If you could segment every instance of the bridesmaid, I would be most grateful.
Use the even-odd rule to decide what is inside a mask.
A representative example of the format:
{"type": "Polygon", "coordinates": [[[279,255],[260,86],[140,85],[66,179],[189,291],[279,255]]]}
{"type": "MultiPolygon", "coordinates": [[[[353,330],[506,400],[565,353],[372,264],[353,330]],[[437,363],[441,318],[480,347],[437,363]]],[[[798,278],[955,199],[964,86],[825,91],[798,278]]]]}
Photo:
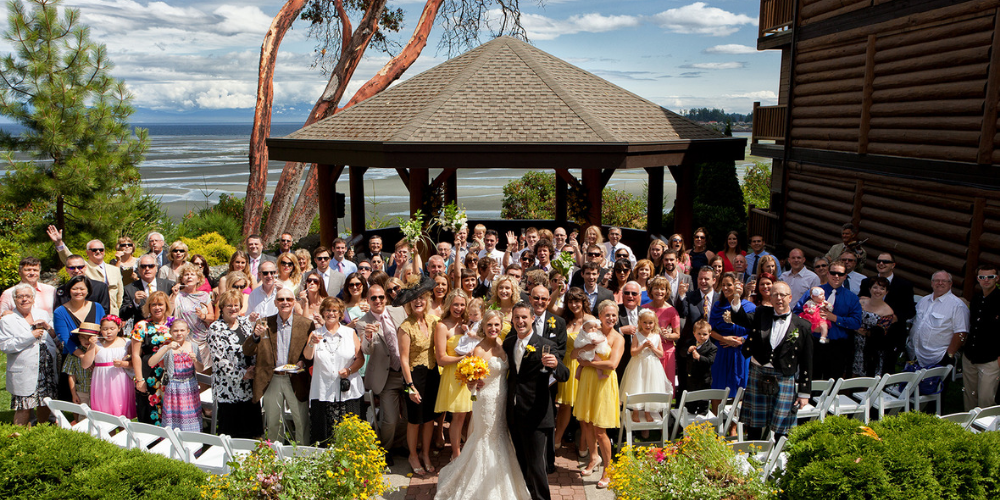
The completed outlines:
{"type": "Polygon", "coordinates": [[[404,383],[404,390],[407,394],[407,443],[409,451],[409,463],[414,473],[421,476],[428,472],[434,473],[435,469],[431,464],[429,453],[435,416],[434,405],[439,382],[434,345],[432,340],[439,318],[428,313],[431,292],[426,292],[404,305],[409,317],[397,328],[398,346],[404,383]],[[417,443],[419,437],[422,445],[421,454],[417,454],[417,443]]]}
{"type": "MultiPolygon", "coordinates": [[[[584,322],[589,319],[596,319],[583,307],[587,302],[586,296],[581,288],[573,287],[566,294],[566,308],[562,316],[566,321],[567,338],[566,353],[564,357],[564,363],[570,371],[571,375],[567,381],[558,383],[558,390],[555,402],[558,406],[554,439],[555,448],[560,448],[564,433],[570,421],[578,387],[578,381],[575,376],[578,366],[577,360],[572,355],[575,340],[584,322]]],[[[584,440],[578,447],[583,457],[589,448],[584,440]]]]}
{"type": "Polygon", "coordinates": [[[667,299],[670,295],[670,285],[668,279],[659,275],[650,280],[648,286],[651,302],[640,307],[652,310],[657,317],[660,329],[661,345],[663,350],[662,365],[668,381],[673,386],[677,386],[676,375],[675,343],[680,337],[680,318],[677,310],[668,303],[667,299]]]}
{"type": "MultiPolygon", "coordinates": [[[[589,462],[580,474],[582,477],[590,476],[601,463],[610,464],[612,459],[612,448],[606,429],[620,426],[619,399],[619,391],[617,377],[613,376],[624,350],[624,338],[614,328],[618,320],[618,305],[612,300],[605,300],[598,305],[599,319],[602,325],[602,331],[611,347],[611,351],[607,358],[596,354],[593,361],[580,360],[580,354],[586,350],[593,350],[596,346],[592,344],[572,350],[573,356],[583,368],[580,378],[574,409],[574,416],[578,419],[583,434],[588,435],[589,447],[589,462]],[[613,374],[602,379],[599,375],[598,370],[613,374]]],[[[607,488],[610,482],[607,467],[604,467],[602,476],[596,486],[601,489],[607,488]]]]}
{"type": "Polygon", "coordinates": [[[467,330],[467,305],[469,297],[463,290],[453,290],[446,296],[444,303],[444,315],[437,325],[434,336],[436,359],[439,366],[443,367],[437,396],[434,409],[436,413],[452,412],[452,417],[449,433],[453,460],[460,455],[461,437],[465,420],[472,407],[471,393],[466,385],[461,383],[455,376],[457,364],[464,357],[457,354],[456,347],[467,330]]]}

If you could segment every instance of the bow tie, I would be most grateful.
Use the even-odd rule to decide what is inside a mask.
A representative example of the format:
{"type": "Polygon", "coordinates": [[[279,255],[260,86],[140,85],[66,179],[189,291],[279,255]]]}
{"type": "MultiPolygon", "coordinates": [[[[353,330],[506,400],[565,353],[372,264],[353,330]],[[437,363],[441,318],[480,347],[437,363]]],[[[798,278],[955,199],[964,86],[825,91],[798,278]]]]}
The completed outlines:
{"type": "Polygon", "coordinates": [[[782,320],[787,319],[790,315],[790,313],[785,313],[787,314],[779,315],[775,315],[774,318],[776,320],[782,320]]]}

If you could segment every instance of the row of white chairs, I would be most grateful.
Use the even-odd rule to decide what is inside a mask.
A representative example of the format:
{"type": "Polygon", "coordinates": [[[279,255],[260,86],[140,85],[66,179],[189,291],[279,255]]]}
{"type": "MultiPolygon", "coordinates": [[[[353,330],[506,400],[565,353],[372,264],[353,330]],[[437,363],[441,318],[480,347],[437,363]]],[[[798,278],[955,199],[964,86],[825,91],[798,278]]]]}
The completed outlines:
{"type": "Polygon", "coordinates": [[[995,431],[1000,430],[1000,405],[996,405],[988,408],[975,408],[968,412],[963,412],[940,416],[941,419],[950,421],[959,424],[964,429],[976,433],[995,431]]]}
{"type": "MultiPolygon", "coordinates": [[[[229,472],[229,462],[254,451],[260,441],[198,432],[176,430],[144,423],[130,421],[124,417],[112,415],[91,409],[85,404],[78,404],[47,398],[43,401],[52,411],[60,427],[88,434],[126,449],[138,449],[195,465],[205,472],[216,474],[225,474],[229,472]],[[75,424],[70,421],[75,415],[80,417],[75,424]]],[[[288,446],[274,441],[270,445],[281,460],[323,452],[321,448],[302,446],[288,446]]]]}
{"type": "Polygon", "coordinates": [[[927,394],[921,393],[920,386],[923,381],[938,377],[943,381],[952,369],[952,365],[922,370],[884,375],[880,377],[861,377],[846,379],[813,380],[811,388],[812,392],[809,404],[798,411],[798,419],[803,420],[824,419],[828,415],[850,416],[862,419],[865,423],[869,422],[873,410],[877,410],[879,420],[887,414],[895,414],[901,411],[919,410],[924,404],[931,403],[935,404],[935,414],[940,415],[942,406],[941,397],[941,381],[934,392],[927,394]]]}
{"type": "Polygon", "coordinates": [[[751,457],[761,464],[760,475],[761,480],[765,481],[772,475],[776,468],[783,468],[786,461],[786,456],[783,450],[788,438],[783,435],[776,443],[772,440],[738,441],[729,443],[729,446],[737,453],[737,457],[743,460],[746,473],[752,471],[751,464],[745,459],[751,457]]]}

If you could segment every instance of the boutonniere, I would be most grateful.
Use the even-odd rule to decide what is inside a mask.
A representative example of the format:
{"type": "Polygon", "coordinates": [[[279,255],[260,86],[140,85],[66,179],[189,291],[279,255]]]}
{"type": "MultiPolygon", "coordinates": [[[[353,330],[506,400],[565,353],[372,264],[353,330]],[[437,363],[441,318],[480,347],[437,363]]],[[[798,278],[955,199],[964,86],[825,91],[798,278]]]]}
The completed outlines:
{"type": "Polygon", "coordinates": [[[799,332],[798,328],[795,328],[785,336],[788,341],[795,341],[799,336],[799,332]]]}
{"type": "Polygon", "coordinates": [[[525,346],[525,352],[524,357],[526,357],[531,353],[535,352],[537,348],[529,344],[525,346]]]}
{"type": "Polygon", "coordinates": [[[555,317],[550,317],[548,321],[548,326],[551,328],[555,328],[556,326],[556,321],[555,317]]]}

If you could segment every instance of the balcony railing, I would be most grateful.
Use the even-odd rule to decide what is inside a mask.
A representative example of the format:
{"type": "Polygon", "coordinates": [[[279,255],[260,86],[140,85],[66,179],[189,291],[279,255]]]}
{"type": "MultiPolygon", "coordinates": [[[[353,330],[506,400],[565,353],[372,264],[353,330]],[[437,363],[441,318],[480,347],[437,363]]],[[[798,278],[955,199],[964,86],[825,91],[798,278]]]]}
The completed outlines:
{"type": "Polygon", "coordinates": [[[792,26],[794,20],[793,15],[793,9],[795,0],[761,0],[760,8],[759,27],[759,39],[782,32],[788,29],[792,26]]]}
{"type": "Polygon", "coordinates": [[[782,105],[776,106],[760,106],[760,102],[755,102],[753,107],[752,144],[756,144],[761,140],[772,140],[780,144],[784,141],[785,135],[787,106],[782,105]]]}
{"type": "Polygon", "coordinates": [[[747,221],[748,227],[747,235],[762,235],[770,245],[776,245],[779,243],[778,238],[779,218],[778,214],[771,212],[766,209],[757,208],[751,204],[748,211],[748,217],[747,221]]]}

